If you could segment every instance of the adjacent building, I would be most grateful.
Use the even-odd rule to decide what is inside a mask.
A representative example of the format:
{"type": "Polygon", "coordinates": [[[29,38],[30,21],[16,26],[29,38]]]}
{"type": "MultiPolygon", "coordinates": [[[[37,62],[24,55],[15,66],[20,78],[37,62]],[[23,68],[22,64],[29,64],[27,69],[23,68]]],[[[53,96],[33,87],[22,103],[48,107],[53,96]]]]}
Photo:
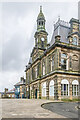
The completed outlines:
{"type": "Polygon", "coordinates": [[[19,82],[14,85],[15,87],[15,98],[25,98],[26,96],[26,88],[25,81],[24,77],[21,77],[20,82],[19,82]]]}
{"type": "Polygon", "coordinates": [[[61,20],[60,21],[60,17],[55,25],[54,23],[54,29],[51,41],[49,44],[47,38],[48,34],[46,30],[45,25],[46,22],[45,17],[42,11],[42,7],[40,7],[40,12],[37,18],[37,29],[34,35],[35,43],[35,45],[31,53],[29,62],[26,68],[25,73],[26,71],[26,94],[27,98],[36,98],[36,99],[40,98],[51,99],[60,99],[58,100],[65,99],[71,99],[78,98],[79,89],[80,73],[79,69],[80,61],[79,57],[80,55],[80,34],[79,27],[80,23],[78,19],[72,18],[69,23],[61,20]]]}
{"type": "Polygon", "coordinates": [[[15,98],[15,89],[14,88],[10,90],[9,91],[6,87],[4,91],[5,92],[0,92],[0,98],[15,98]]]}

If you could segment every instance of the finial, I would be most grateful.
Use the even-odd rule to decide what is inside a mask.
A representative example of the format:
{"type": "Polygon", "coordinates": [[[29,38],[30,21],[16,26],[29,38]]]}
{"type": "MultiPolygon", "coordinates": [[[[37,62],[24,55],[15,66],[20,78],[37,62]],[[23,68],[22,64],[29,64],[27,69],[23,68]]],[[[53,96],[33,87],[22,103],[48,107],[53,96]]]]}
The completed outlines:
{"type": "Polygon", "coordinates": [[[42,12],[42,6],[40,6],[40,12],[42,12]]]}

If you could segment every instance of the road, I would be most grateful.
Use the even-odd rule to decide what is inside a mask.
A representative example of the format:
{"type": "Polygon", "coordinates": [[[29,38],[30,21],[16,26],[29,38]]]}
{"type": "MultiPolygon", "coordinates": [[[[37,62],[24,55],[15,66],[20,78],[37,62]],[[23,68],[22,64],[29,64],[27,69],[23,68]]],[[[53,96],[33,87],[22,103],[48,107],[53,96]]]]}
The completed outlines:
{"type": "Polygon", "coordinates": [[[42,106],[43,108],[53,112],[54,113],[56,113],[60,115],[64,116],[68,118],[78,118],[78,113],[79,115],[78,111],[78,107],[77,109],[78,103],[71,102],[63,103],[65,102],[61,103],[53,103],[43,104],[42,106]]]}

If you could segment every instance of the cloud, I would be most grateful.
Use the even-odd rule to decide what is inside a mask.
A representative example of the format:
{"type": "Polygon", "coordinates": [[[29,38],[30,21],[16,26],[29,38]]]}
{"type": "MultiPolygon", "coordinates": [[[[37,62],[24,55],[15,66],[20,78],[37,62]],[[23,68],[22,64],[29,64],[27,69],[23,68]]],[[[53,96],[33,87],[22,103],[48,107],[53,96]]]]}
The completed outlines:
{"type": "Polygon", "coordinates": [[[30,54],[34,45],[35,41],[34,36],[35,31],[36,33],[36,24],[37,26],[36,20],[39,12],[39,8],[41,4],[43,7],[43,12],[45,16],[46,20],[46,29],[49,35],[48,36],[48,42],[50,42],[53,31],[53,26],[54,20],[55,22],[59,14],[63,20],[65,20],[69,21],[72,17],[76,17],[77,19],[77,3],[68,3],[60,2],[62,3],[56,2],[48,2],[46,3],[42,2],[38,3],[32,2],[34,3],[25,2],[27,3],[21,2],[22,3],[16,2],[12,3],[8,2],[9,3],[5,2],[6,3],[2,3],[2,12],[0,12],[0,18],[2,18],[2,29],[0,29],[0,34],[2,31],[2,45],[0,43],[0,50],[1,48],[2,46],[2,52],[0,51],[0,55],[2,58],[2,75],[0,72],[0,86],[2,86],[1,90],[3,90],[3,88],[7,87],[11,88],[16,82],[20,80],[20,77],[24,75],[24,73],[25,67],[29,60],[30,54]],[[66,11],[67,9],[67,13],[66,11]]]}
{"type": "Polygon", "coordinates": [[[14,87],[15,83],[19,81],[20,80],[20,76],[24,75],[23,74],[23,72],[18,72],[20,73],[16,72],[12,72],[8,71],[6,72],[4,72],[0,73],[0,89],[3,90],[5,89],[3,88],[7,88],[12,89],[14,87]]]}

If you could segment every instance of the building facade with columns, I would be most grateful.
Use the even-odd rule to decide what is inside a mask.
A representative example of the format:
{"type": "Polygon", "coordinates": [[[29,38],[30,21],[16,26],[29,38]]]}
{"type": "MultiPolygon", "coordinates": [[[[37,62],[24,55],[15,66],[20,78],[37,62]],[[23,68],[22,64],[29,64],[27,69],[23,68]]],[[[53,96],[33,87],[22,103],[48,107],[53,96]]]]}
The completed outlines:
{"type": "Polygon", "coordinates": [[[51,41],[49,44],[47,38],[48,34],[45,28],[45,25],[46,21],[44,15],[42,11],[42,7],[40,7],[40,11],[38,16],[37,19],[37,29],[34,36],[35,40],[35,45],[31,53],[29,62],[27,66],[25,71],[26,73],[26,94],[27,98],[33,98],[40,99],[38,98],[53,99],[73,99],[78,98],[79,88],[80,74],[79,67],[80,62],[79,58],[80,54],[80,38],[79,25],[80,23],[78,19],[76,19],[72,18],[69,23],[64,21],[60,20],[60,17],[58,20],[54,25],[54,29],[51,41]]]}

